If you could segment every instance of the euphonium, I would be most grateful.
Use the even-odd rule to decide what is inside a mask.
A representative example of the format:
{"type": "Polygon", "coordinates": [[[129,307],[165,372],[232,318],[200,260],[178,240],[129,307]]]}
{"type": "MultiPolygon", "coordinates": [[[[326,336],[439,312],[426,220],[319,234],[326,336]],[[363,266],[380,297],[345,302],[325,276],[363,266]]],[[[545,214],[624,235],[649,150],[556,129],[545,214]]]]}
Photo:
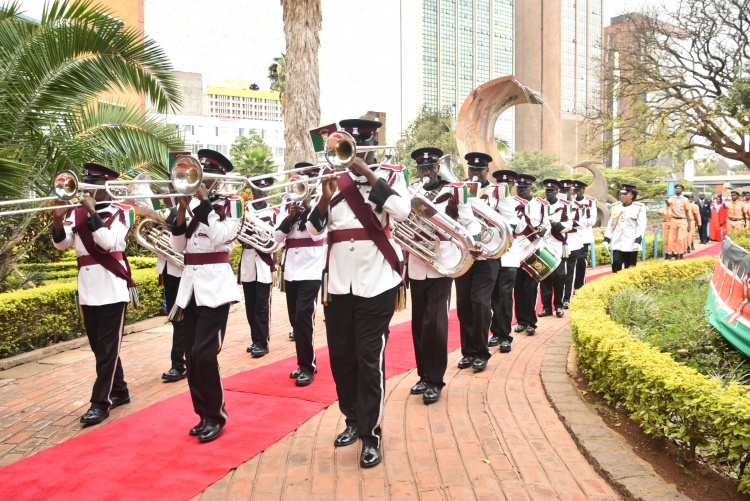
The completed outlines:
{"type": "Polygon", "coordinates": [[[261,252],[270,254],[275,252],[282,247],[283,243],[277,242],[274,237],[274,228],[269,225],[256,216],[254,211],[251,207],[251,202],[248,202],[245,209],[244,220],[244,224],[240,233],[237,239],[240,243],[251,246],[261,252]]]}
{"type": "Polygon", "coordinates": [[[473,258],[468,252],[474,245],[474,239],[464,227],[438,210],[421,192],[421,182],[416,189],[409,187],[411,198],[411,212],[406,220],[396,223],[393,233],[394,240],[405,250],[444,276],[455,278],[467,272],[473,263],[473,258]],[[441,263],[439,259],[439,249],[442,242],[456,245],[460,253],[459,259],[454,263],[441,263]]]}
{"type": "Polygon", "coordinates": [[[149,217],[141,220],[137,228],[136,239],[139,244],[150,251],[174,265],[182,269],[184,268],[184,258],[183,254],[177,252],[172,249],[171,242],[171,234],[164,221],[159,219],[149,217]]]}
{"type": "Polygon", "coordinates": [[[487,259],[498,259],[509,249],[512,242],[512,229],[505,219],[497,212],[489,207],[484,201],[479,198],[472,198],[468,201],[471,204],[474,215],[482,227],[481,236],[481,244],[483,249],[482,256],[487,259]]]}

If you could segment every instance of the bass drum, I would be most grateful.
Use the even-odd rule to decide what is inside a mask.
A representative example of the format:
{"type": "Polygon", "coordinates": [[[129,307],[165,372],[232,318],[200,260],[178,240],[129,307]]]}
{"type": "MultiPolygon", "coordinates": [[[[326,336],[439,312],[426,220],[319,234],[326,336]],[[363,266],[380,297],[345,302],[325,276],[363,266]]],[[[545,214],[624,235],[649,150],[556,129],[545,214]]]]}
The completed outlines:
{"type": "Polygon", "coordinates": [[[521,267],[532,277],[539,282],[544,280],[551,275],[560,264],[562,260],[555,252],[548,248],[543,238],[538,238],[527,250],[521,257],[521,267]]]}

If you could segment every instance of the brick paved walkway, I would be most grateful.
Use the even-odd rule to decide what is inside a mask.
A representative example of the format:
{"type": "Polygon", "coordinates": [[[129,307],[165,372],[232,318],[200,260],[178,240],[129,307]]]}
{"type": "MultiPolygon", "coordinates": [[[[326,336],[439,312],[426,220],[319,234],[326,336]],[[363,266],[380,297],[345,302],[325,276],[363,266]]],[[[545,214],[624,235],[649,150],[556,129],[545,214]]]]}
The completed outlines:
{"type": "MultiPolygon", "coordinates": [[[[540,378],[541,361],[553,338],[568,326],[565,319],[541,319],[536,337],[516,336],[511,354],[494,353],[487,370],[481,373],[455,368],[461,353],[451,353],[443,397],[439,403],[426,407],[419,397],[409,396],[409,388],[418,380],[414,371],[389,379],[384,421],[384,464],[369,471],[358,468],[358,446],[334,449],[332,441],[345,424],[335,404],[303,424],[300,428],[206,489],[199,499],[467,499],[588,500],[620,499],[585,460],[545,397],[540,378]]],[[[0,372],[0,467],[88,431],[77,420],[86,409],[94,373],[93,356],[86,346],[0,372]]],[[[133,403],[111,411],[111,421],[186,390],[186,381],[168,384],[162,382],[159,375],[169,367],[170,326],[164,325],[124,337],[122,357],[133,403]]],[[[271,354],[259,360],[253,359],[244,351],[250,340],[243,307],[234,308],[230,316],[227,341],[219,358],[225,377],[294,355],[294,345],[289,341],[283,294],[274,291],[271,354]]],[[[317,323],[317,347],[326,344],[321,314],[317,323]]],[[[408,310],[394,316],[394,324],[409,320],[408,310]]]]}

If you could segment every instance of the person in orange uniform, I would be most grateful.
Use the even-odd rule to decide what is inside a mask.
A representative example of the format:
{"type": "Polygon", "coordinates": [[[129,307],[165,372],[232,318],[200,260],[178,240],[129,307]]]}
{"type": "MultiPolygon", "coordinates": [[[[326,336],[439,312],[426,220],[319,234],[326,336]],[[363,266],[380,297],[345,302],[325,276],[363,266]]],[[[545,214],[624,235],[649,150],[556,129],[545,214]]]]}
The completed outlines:
{"type": "Polygon", "coordinates": [[[731,191],[731,200],[727,201],[725,205],[727,209],[727,229],[726,234],[728,235],[744,227],[745,213],[745,203],[739,199],[739,193],[736,191],[731,191]]]}
{"type": "Polygon", "coordinates": [[[744,200],[744,213],[745,223],[744,228],[750,228],[750,192],[744,190],[743,194],[744,200]]]}
{"type": "Polygon", "coordinates": [[[689,231],[688,238],[688,242],[690,250],[695,251],[694,244],[697,237],[696,229],[700,228],[702,223],[702,219],[700,215],[700,210],[699,206],[695,203],[693,195],[689,194],[687,197],[690,202],[690,206],[693,213],[693,223],[689,231]]]}
{"type": "Polygon", "coordinates": [[[666,239],[667,247],[666,259],[682,259],[687,246],[687,238],[688,222],[693,220],[693,214],[688,201],[686,197],[682,195],[684,188],[681,184],[675,185],[675,195],[669,198],[667,202],[667,206],[660,211],[665,217],[671,221],[670,231],[666,239]]]}

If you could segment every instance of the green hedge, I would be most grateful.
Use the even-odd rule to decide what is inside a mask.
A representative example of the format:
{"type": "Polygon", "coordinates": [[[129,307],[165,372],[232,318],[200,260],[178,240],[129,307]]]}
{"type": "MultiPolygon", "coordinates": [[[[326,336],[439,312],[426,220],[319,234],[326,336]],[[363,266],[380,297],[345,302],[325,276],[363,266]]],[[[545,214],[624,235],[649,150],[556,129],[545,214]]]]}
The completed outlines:
{"type": "MultiPolygon", "coordinates": [[[[33,289],[11,291],[0,295],[0,358],[7,357],[85,335],[85,331],[75,306],[76,280],[55,281],[33,289]]],[[[134,268],[133,277],[138,285],[142,305],[139,310],[128,309],[127,323],[159,315],[162,303],[162,288],[158,283],[158,275],[154,272],[156,258],[133,258],[130,265],[134,268]],[[149,265],[144,269],[135,267],[137,262],[139,266],[146,266],[148,260],[149,265]]]]}
{"type": "MultiPolygon", "coordinates": [[[[735,383],[725,385],[673,360],[670,355],[636,339],[608,316],[607,309],[616,291],[635,284],[645,288],[669,281],[690,279],[714,269],[717,259],[709,257],[671,262],[652,262],[598,279],[577,292],[570,304],[570,322],[573,341],[577,352],[579,366],[588,379],[591,387],[611,401],[617,401],[637,419],[646,433],[681,440],[689,458],[699,449],[702,455],[715,463],[734,464],[750,458],[750,396],[747,389],[735,383]]],[[[750,470],[740,478],[739,491],[750,492],[750,470]]]]}
{"type": "MultiPolygon", "coordinates": [[[[74,281],[78,272],[76,260],[67,258],[60,261],[48,263],[26,263],[18,266],[19,270],[25,275],[25,281],[30,280],[38,286],[43,285],[47,285],[53,282],[67,280],[74,281]]],[[[132,270],[147,269],[155,269],[157,261],[156,257],[136,257],[129,257],[128,260],[132,270]]]]}

